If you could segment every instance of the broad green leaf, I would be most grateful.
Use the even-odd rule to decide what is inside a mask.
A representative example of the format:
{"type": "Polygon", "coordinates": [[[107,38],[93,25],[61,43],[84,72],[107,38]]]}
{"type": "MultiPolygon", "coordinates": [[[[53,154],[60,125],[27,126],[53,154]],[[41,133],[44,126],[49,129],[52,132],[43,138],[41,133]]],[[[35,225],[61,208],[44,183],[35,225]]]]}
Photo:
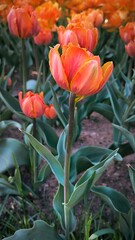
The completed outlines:
{"type": "Polygon", "coordinates": [[[89,240],[93,240],[98,238],[99,237],[103,236],[104,235],[109,235],[107,234],[111,235],[109,234],[115,234],[115,231],[113,229],[109,228],[107,228],[99,230],[92,234],[89,238],[89,240]]]}
{"type": "Polygon", "coordinates": [[[116,150],[110,153],[109,156],[108,155],[105,159],[94,166],[89,168],[90,169],[87,169],[77,182],[76,185],[76,187],[83,183],[96,171],[95,178],[94,177],[94,182],[96,182],[103,173],[111,163],[114,159],[116,156],[117,158],[117,153],[118,149],[116,149],[116,150]]]}
{"type": "Polygon", "coordinates": [[[37,220],[36,222],[35,220],[33,227],[29,229],[21,229],[16,231],[14,235],[3,239],[4,240],[38,240],[42,239],[47,240],[60,240],[64,239],[60,237],[57,233],[54,228],[54,226],[49,225],[45,222],[41,220],[37,220]]]}
{"type": "MultiPolygon", "coordinates": [[[[59,185],[59,186],[56,193],[54,197],[53,203],[53,207],[59,219],[61,225],[64,230],[65,228],[65,223],[64,208],[64,189],[62,185],[59,185]]],[[[69,211],[70,213],[69,212],[70,216],[70,231],[73,232],[75,230],[76,226],[76,221],[75,217],[73,213],[73,211],[70,207],[69,211]]]]}
{"type": "Polygon", "coordinates": [[[29,152],[28,148],[24,144],[17,140],[12,138],[8,138],[0,140],[0,173],[7,171],[11,168],[15,167],[15,162],[14,160],[15,158],[19,166],[24,165],[29,165],[29,152]]]}
{"type": "Polygon", "coordinates": [[[106,86],[110,99],[113,111],[117,120],[120,125],[121,125],[122,119],[124,113],[123,112],[123,108],[119,102],[114,89],[112,85],[111,86],[108,84],[106,84],[106,86]]]}
{"type": "Polygon", "coordinates": [[[52,154],[50,150],[49,150],[36,139],[30,134],[29,134],[25,132],[24,132],[28,137],[30,141],[30,142],[34,148],[48,163],[51,169],[59,183],[62,183],[60,184],[64,185],[64,171],[60,163],[54,155],[52,154]]]}
{"type": "Polygon", "coordinates": [[[89,190],[90,190],[92,186],[99,178],[110,164],[116,155],[118,150],[115,150],[103,161],[92,167],[87,170],[84,173],[77,182],[74,187],[73,191],[71,195],[68,204],[67,202],[67,207],[71,207],[70,208],[76,205],[88,191],[89,190]]]}
{"type": "Polygon", "coordinates": [[[128,166],[129,174],[131,182],[134,192],[135,194],[135,170],[129,163],[128,166]]]}
{"type": "Polygon", "coordinates": [[[92,192],[94,192],[96,194],[100,197],[116,211],[120,213],[124,213],[128,214],[129,211],[131,207],[126,197],[121,193],[111,188],[103,186],[95,186],[92,188],[92,192]]]}
{"type": "Polygon", "coordinates": [[[15,127],[20,129],[21,128],[21,124],[18,122],[11,120],[3,120],[5,121],[1,121],[0,124],[0,134],[3,132],[5,132],[3,131],[9,127],[15,127]]]}
{"type": "Polygon", "coordinates": [[[10,93],[1,88],[0,89],[0,97],[5,104],[9,109],[23,120],[30,122],[32,121],[32,120],[24,115],[21,110],[19,103],[16,98],[11,95],[10,94],[10,93]]]}
{"type": "Polygon", "coordinates": [[[64,163],[64,162],[66,150],[65,147],[66,149],[66,139],[67,131],[67,127],[65,127],[65,128],[61,134],[59,138],[59,140],[57,146],[57,150],[58,154],[57,158],[58,160],[62,165],[63,167],[64,163]]]}
{"type": "MultiPolygon", "coordinates": [[[[71,173],[70,178],[71,176],[72,181],[76,179],[77,174],[87,169],[93,165],[95,165],[105,158],[106,157],[111,153],[113,152],[113,150],[105,148],[92,146],[85,146],[87,147],[83,147],[75,152],[71,157],[71,173]]],[[[118,153],[116,156],[116,160],[122,160],[121,156],[118,153]]]]}
{"type": "Polygon", "coordinates": [[[111,122],[113,121],[114,114],[112,110],[112,107],[111,106],[104,103],[99,103],[101,102],[97,103],[94,103],[93,106],[93,111],[98,112],[99,113],[111,122]]]}
{"type": "Polygon", "coordinates": [[[135,213],[133,209],[131,208],[128,213],[128,214],[123,213],[119,214],[119,220],[120,230],[122,234],[124,237],[124,239],[129,240],[134,240],[135,234],[135,213]]]}
{"type": "Polygon", "coordinates": [[[135,151],[135,138],[133,134],[126,129],[120,126],[113,124],[113,126],[121,132],[126,138],[129,142],[129,143],[134,151],[135,151]]]}
{"type": "Polygon", "coordinates": [[[96,172],[93,172],[93,173],[87,180],[83,182],[79,185],[80,184],[76,185],[75,185],[74,189],[66,206],[69,208],[72,208],[78,204],[84,197],[90,189],[93,183],[95,176],[96,172]]]}
{"type": "Polygon", "coordinates": [[[38,119],[37,122],[38,125],[42,131],[42,137],[43,135],[45,136],[44,139],[48,145],[50,147],[55,150],[56,153],[56,149],[58,140],[58,136],[54,130],[50,125],[45,122],[42,122],[42,121],[38,119]]]}

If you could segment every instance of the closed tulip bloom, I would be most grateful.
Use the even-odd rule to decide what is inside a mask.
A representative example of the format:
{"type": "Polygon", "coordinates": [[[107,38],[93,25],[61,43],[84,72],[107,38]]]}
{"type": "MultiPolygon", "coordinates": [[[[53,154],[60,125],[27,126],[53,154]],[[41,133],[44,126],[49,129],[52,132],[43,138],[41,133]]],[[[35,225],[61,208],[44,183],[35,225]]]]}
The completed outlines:
{"type": "Polygon", "coordinates": [[[40,31],[37,36],[34,37],[34,40],[35,44],[40,45],[46,45],[50,43],[52,39],[53,36],[51,31],[49,30],[47,30],[43,29],[45,30],[40,30],[40,31]]]}
{"type": "Polygon", "coordinates": [[[70,91],[76,95],[79,96],[87,96],[92,95],[100,91],[105,84],[109,78],[113,70],[113,62],[109,62],[105,63],[101,68],[100,60],[99,56],[93,56],[93,54],[80,47],[74,46],[71,44],[62,47],[62,55],[60,55],[58,51],[59,47],[59,44],[53,47],[55,48],[51,48],[49,55],[49,59],[50,69],[53,77],[58,85],[59,86],[63,89],[70,91]]]}
{"type": "Polygon", "coordinates": [[[48,107],[46,104],[44,114],[46,118],[50,119],[54,119],[56,116],[56,111],[53,104],[50,104],[48,107]]]}
{"type": "Polygon", "coordinates": [[[125,44],[125,49],[127,53],[130,57],[135,57],[135,41],[130,41],[126,46],[125,44]]]}
{"type": "Polygon", "coordinates": [[[66,27],[68,28],[64,28],[63,26],[60,26],[58,29],[58,38],[61,45],[68,45],[66,44],[71,43],[74,45],[78,45],[83,48],[85,48],[90,51],[92,52],[96,46],[98,42],[98,32],[97,28],[92,27],[88,29],[81,25],[82,24],[78,24],[74,25],[70,24],[66,27]]]}
{"type": "Polygon", "coordinates": [[[24,96],[23,98],[22,96],[22,92],[19,92],[18,96],[19,98],[19,103],[23,113],[27,116],[31,118],[37,118],[43,115],[44,114],[45,106],[43,95],[42,91],[40,94],[31,92],[32,91],[28,91],[24,96]]]}
{"type": "Polygon", "coordinates": [[[37,35],[39,31],[39,27],[37,19],[35,14],[32,8],[33,7],[27,6],[20,8],[11,8],[11,9],[7,17],[8,25],[10,31],[12,35],[13,35],[20,38],[25,39],[29,37],[31,37],[37,35]]]}
{"type": "Polygon", "coordinates": [[[122,40],[126,43],[129,43],[131,41],[135,41],[135,22],[128,22],[125,26],[121,26],[119,29],[120,36],[122,40]]]}

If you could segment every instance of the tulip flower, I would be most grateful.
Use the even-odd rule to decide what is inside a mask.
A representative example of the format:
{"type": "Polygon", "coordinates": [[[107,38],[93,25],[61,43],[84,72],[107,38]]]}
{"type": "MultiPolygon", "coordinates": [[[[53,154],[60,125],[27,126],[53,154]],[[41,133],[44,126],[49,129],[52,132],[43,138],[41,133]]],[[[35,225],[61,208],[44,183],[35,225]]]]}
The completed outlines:
{"type": "Polygon", "coordinates": [[[38,34],[39,30],[38,22],[35,14],[32,8],[32,7],[27,5],[21,8],[11,8],[11,9],[7,17],[8,25],[10,31],[12,35],[13,35],[20,38],[25,39],[29,37],[30,37],[34,36],[38,34]]]}
{"type": "Polygon", "coordinates": [[[40,30],[40,31],[37,36],[34,37],[34,40],[35,44],[40,45],[46,45],[50,43],[52,39],[53,36],[51,31],[49,30],[47,30],[43,29],[45,30],[40,30]]]}
{"type": "Polygon", "coordinates": [[[120,36],[122,40],[126,43],[129,43],[131,41],[135,41],[135,22],[129,22],[124,26],[120,26],[119,31],[120,36]]]}
{"type": "Polygon", "coordinates": [[[126,46],[125,44],[125,49],[127,54],[131,57],[135,57],[135,41],[130,41],[126,46]]]}
{"type": "Polygon", "coordinates": [[[22,92],[19,92],[18,96],[19,98],[19,103],[23,113],[27,116],[31,118],[37,118],[43,115],[45,110],[45,105],[42,91],[40,94],[31,92],[32,91],[28,91],[24,96],[23,98],[22,96],[22,92]]]}
{"type": "Polygon", "coordinates": [[[71,42],[73,45],[77,45],[88,50],[92,52],[96,46],[98,42],[98,32],[97,28],[92,27],[88,29],[86,28],[82,25],[78,23],[79,24],[72,25],[74,24],[69,24],[66,29],[62,26],[61,25],[58,29],[58,36],[59,42],[62,46],[65,45],[66,45],[71,42]]]}
{"type": "Polygon", "coordinates": [[[50,119],[54,119],[56,116],[56,111],[53,104],[48,105],[50,106],[45,105],[45,109],[44,114],[46,118],[50,119]]]}
{"type": "Polygon", "coordinates": [[[113,62],[109,62],[105,63],[101,68],[100,62],[100,60],[99,56],[93,56],[93,54],[89,52],[82,48],[69,44],[65,46],[62,47],[62,55],[60,55],[58,51],[60,44],[56,44],[53,49],[52,47],[49,53],[49,59],[50,69],[53,77],[56,82],[61,88],[69,91],[73,93],[78,97],[83,96],[93,95],[94,94],[101,90],[109,78],[113,70],[113,62]]]}

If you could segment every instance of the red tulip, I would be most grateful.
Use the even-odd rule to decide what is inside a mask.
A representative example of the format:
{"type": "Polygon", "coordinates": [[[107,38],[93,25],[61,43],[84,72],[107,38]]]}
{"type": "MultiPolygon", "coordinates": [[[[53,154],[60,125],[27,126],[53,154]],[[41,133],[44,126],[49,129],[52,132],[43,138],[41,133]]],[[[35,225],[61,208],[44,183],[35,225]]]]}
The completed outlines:
{"type": "Polygon", "coordinates": [[[50,104],[48,107],[46,104],[44,114],[46,118],[50,119],[54,119],[56,116],[56,111],[53,104],[50,104]]]}
{"type": "Polygon", "coordinates": [[[125,26],[121,26],[119,29],[120,36],[122,40],[126,43],[129,43],[131,41],[135,41],[135,22],[128,22],[125,26]]]}
{"type": "Polygon", "coordinates": [[[23,98],[22,96],[22,92],[19,92],[18,96],[19,98],[19,103],[22,110],[25,115],[31,118],[37,118],[43,115],[45,110],[45,105],[42,91],[40,94],[31,92],[32,91],[28,91],[24,96],[23,98]]]}
{"type": "Polygon", "coordinates": [[[135,57],[135,41],[130,41],[126,46],[125,44],[125,49],[127,53],[130,57],[135,57]]]}
{"type": "Polygon", "coordinates": [[[11,8],[11,9],[7,17],[8,25],[10,31],[13,36],[19,37],[23,39],[34,36],[38,34],[39,30],[38,22],[35,14],[32,8],[33,7],[27,6],[20,8],[11,8]]]}
{"type": "Polygon", "coordinates": [[[34,40],[35,44],[40,45],[45,45],[50,43],[52,39],[53,36],[51,31],[49,30],[47,30],[43,29],[45,30],[40,30],[40,31],[37,36],[34,37],[34,40]]]}
{"type": "Polygon", "coordinates": [[[59,47],[58,43],[54,48],[51,48],[49,55],[49,59],[50,69],[53,76],[57,84],[62,88],[66,90],[70,91],[78,96],[85,96],[92,95],[100,91],[105,84],[109,78],[113,70],[113,64],[114,63],[110,62],[105,63],[101,68],[100,61],[100,60],[99,56],[93,56],[93,54],[80,47],[74,46],[71,44],[62,47],[62,55],[60,55],[58,51],[59,47]]]}

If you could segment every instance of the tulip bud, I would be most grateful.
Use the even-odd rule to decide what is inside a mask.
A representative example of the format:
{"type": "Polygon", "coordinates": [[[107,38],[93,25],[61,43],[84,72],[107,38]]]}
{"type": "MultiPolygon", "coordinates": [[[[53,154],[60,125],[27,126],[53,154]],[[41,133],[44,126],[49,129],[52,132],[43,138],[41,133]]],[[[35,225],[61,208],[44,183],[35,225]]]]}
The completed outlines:
{"type": "Polygon", "coordinates": [[[37,118],[43,115],[44,114],[45,106],[43,95],[42,91],[40,94],[31,92],[32,91],[28,91],[24,96],[23,98],[22,96],[22,92],[19,92],[18,96],[19,98],[19,103],[22,110],[25,115],[31,118],[37,118]]]}
{"type": "Polygon", "coordinates": [[[33,9],[29,6],[24,6],[26,7],[18,8],[11,8],[11,9],[7,17],[8,25],[9,29],[11,33],[11,34],[15,36],[23,39],[34,36],[38,34],[39,30],[38,22],[35,14],[34,13],[33,9]]]}
{"type": "Polygon", "coordinates": [[[56,116],[56,111],[53,104],[52,104],[48,106],[46,104],[44,114],[46,118],[50,119],[54,119],[56,116]]]}

